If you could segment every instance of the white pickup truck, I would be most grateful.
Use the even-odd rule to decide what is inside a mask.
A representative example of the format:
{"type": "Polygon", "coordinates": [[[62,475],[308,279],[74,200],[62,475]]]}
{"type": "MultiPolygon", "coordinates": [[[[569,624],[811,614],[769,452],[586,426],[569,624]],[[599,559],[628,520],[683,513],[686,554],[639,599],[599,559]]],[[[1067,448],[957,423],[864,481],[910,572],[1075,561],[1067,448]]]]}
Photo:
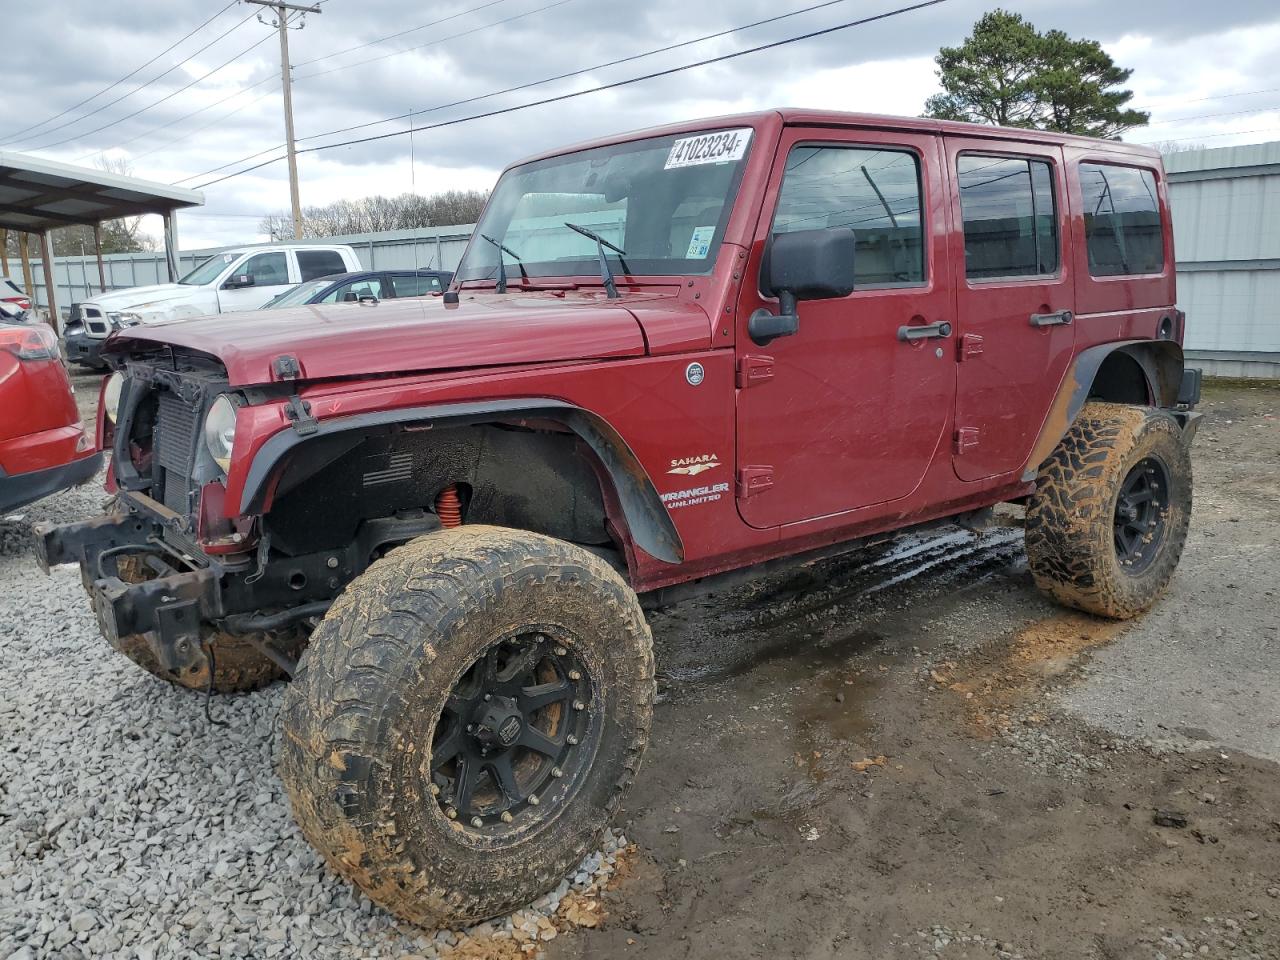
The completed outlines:
{"type": "Polygon", "coordinates": [[[175,283],[136,287],[104,294],[80,303],[78,314],[65,332],[68,360],[96,366],[102,342],[115,330],[130,325],[258,308],[293,285],[320,277],[363,269],[353,248],[345,245],[305,245],[260,246],[228,250],[213,255],[175,283]]]}

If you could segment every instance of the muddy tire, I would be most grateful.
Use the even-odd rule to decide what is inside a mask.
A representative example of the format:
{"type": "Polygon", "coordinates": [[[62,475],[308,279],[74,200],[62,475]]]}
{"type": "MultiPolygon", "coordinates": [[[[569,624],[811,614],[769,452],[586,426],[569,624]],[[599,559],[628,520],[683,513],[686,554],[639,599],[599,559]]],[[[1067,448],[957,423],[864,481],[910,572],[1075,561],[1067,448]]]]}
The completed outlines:
{"type": "MultiPolygon", "coordinates": [[[[206,648],[211,650],[214,669],[212,691],[216,693],[236,693],[257,690],[287,675],[278,665],[263,655],[242,636],[210,631],[203,639],[206,648]]],[[[137,634],[121,637],[115,648],[144,670],[163,680],[195,690],[204,691],[209,688],[209,667],[205,665],[181,674],[172,674],[163,668],[155,657],[145,636],[137,634]]],[[[261,638],[293,660],[299,657],[306,643],[306,633],[300,629],[277,632],[261,638]]],[[[126,556],[117,560],[118,576],[127,583],[141,582],[152,575],[137,558],[126,556]]]]}
{"type": "Polygon", "coordinates": [[[1113,619],[1128,619],[1148,609],[1166,589],[1185,545],[1192,503],[1192,473],[1189,452],[1176,422],[1167,414],[1147,408],[1089,401],[1039,474],[1036,489],[1028,504],[1026,519],[1026,551],[1036,586],[1064,605],[1113,619]]]}
{"type": "Polygon", "coordinates": [[[470,525],[430,534],[394,550],[350,585],[317,628],[284,701],[280,769],[300,829],[335,870],[396,916],[426,926],[479,921],[519,908],[550,889],[595,849],[635,776],[648,739],[654,690],[651,636],[634,593],[608,564],[578,547],[540,535],[490,526],[470,525]]]}

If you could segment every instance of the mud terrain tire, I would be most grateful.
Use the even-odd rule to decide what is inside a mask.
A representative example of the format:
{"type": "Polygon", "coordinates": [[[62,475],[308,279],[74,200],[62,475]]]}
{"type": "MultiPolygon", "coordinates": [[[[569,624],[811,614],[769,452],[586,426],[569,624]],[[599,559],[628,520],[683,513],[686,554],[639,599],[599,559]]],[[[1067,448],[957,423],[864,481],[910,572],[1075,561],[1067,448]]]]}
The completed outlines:
{"type": "MultiPolygon", "coordinates": [[[[512,911],[548,891],[595,849],[634,778],[648,739],[654,692],[652,641],[635,594],[607,563],[576,546],[540,535],[501,527],[469,525],[424,536],[390,552],[347,588],[315,631],[284,702],[279,768],[301,830],[334,869],[399,918],[428,927],[478,921],[512,911]],[[543,654],[569,657],[579,667],[563,674],[583,685],[563,707],[565,726],[558,736],[583,752],[552,772],[549,789],[506,821],[489,810],[482,828],[448,804],[462,777],[441,785],[438,763],[452,754],[442,745],[461,728],[460,693],[485,663],[523,637],[532,637],[524,663],[543,663],[543,654]]],[[[481,766],[498,800],[504,799],[496,774],[481,766]]]]}
{"type": "Polygon", "coordinates": [[[1185,545],[1192,504],[1192,471],[1189,454],[1178,424],[1167,414],[1149,408],[1089,401],[1039,474],[1036,489],[1027,506],[1025,536],[1028,559],[1037,587],[1062,604],[1112,619],[1128,619],[1148,609],[1166,589],[1185,545]],[[1156,533],[1133,538],[1133,529],[1118,533],[1117,525],[1134,510],[1128,493],[1136,480],[1150,485],[1134,498],[1149,515],[1156,533]],[[1136,553],[1125,560],[1127,537],[1136,553]]]}
{"type": "MultiPolygon", "coordinates": [[[[225,632],[211,632],[203,638],[207,648],[212,649],[214,669],[212,691],[216,693],[233,693],[257,690],[287,676],[278,665],[263,655],[243,637],[225,632]]],[[[135,634],[120,638],[116,649],[140,667],[158,678],[193,690],[204,691],[209,688],[209,671],[208,666],[176,676],[163,669],[153,653],[145,636],[135,634]]],[[[299,656],[306,643],[306,633],[299,629],[278,632],[263,638],[292,660],[299,656]]],[[[127,583],[137,583],[149,578],[149,572],[135,557],[122,557],[117,562],[119,577],[127,583]]]]}

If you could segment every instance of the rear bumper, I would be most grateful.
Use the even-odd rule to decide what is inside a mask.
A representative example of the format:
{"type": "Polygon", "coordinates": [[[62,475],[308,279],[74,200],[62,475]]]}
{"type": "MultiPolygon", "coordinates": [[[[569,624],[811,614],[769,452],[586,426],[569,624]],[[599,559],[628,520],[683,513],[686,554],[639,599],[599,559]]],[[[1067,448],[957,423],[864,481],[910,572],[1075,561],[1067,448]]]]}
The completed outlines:
{"type": "Polygon", "coordinates": [[[84,333],[75,333],[67,336],[64,341],[64,348],[68,362],[95,368],[101,368],[107,366],[100,355],[107,340],[90,337],[84,333]]]}
{"type": "Polygon", "coordinates": [[[0,469],[0,512],[20,507],[70,487],[82,484],[93,478],[102,466],[103,456],[101,452],[95,452],[80,459],[53,467],[14,475],[7,475],[0,469]]]}

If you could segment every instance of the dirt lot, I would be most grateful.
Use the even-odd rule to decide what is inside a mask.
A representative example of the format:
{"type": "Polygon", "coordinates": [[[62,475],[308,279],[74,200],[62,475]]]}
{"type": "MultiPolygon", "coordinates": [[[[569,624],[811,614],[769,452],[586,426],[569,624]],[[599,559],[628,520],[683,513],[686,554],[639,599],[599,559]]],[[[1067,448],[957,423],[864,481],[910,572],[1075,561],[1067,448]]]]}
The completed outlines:
{"type": "MultiPolygon", "coordinates": [[[[1280,669],[1274,660],[1280,645],[1280,388],[1219,383],[1206,390],[1205,421],[1195,446],[1196,508],[1188,549],[1168,597],[1144,620],[1121,626],[1060,610],[1039,597],[1025,568],[1016,516],[980,537],[960,530],[907,540],[779,577],[725,597],[673,606],[652,616],[662,695],[646,764],[620,822],[639,850],[625,878],[604,896],[605,921],[547,943],[547,958],[909,958],[1171,958],[1177,956],[1280,958],[1280,669]]],[[[187,709],[199,721],[198,699],[165,700],[148,689],[131,711],[187,709]]],[[[294,830],[280,838],[293,860],[309,864],[294,830]]],[[[349,956],[386,955],[368,934],[349,956]]],[[[263,694],[224,702],[269,707],[263,694]]]]}

